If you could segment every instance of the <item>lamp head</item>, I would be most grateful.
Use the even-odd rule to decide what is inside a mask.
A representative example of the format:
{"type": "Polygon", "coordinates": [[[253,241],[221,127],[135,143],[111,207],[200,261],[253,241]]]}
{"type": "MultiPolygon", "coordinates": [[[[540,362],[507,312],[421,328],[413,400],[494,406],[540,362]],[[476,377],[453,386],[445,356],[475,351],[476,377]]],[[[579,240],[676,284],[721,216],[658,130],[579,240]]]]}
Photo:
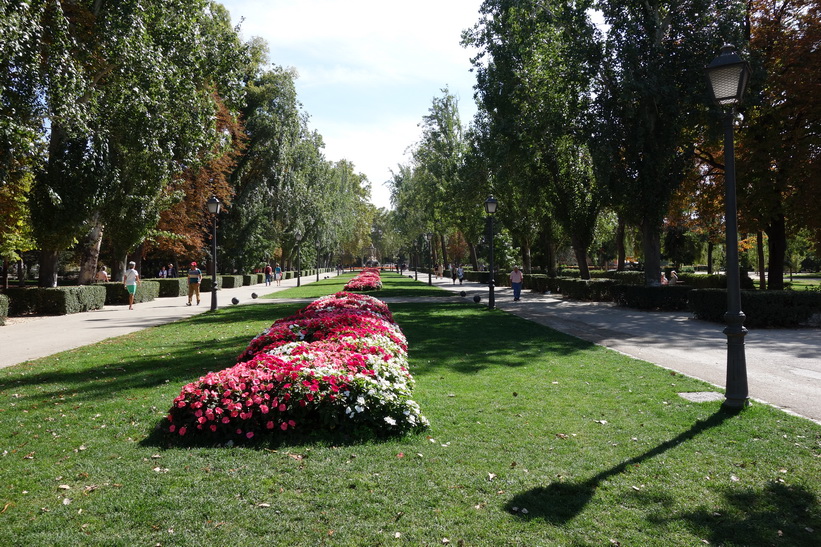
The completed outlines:
{"type": "Polygon", "coordinates": [[[705,69],[710,85],[710,89],[714,102],[722,108],[731,108],[740,103],[747,85],[751,72],[749,63],[741,58],[736,52],[735,46],[726,43],[722,48],[720,53],[705,69]]]}
{"type": "Polygon", "coordinates": [[[498,203],[496,199],[491,195],[484,203],[485,209],[487,214],[492,215],[496,213],[498,203]]]}
{"type": "Polygon", "coordinates": [[[211,214],[215,215],[219,214],[221,207],[221,202],[216,196],[212,196],[212,197],[208,199],[207,204],[208,209],[211,214]]]}

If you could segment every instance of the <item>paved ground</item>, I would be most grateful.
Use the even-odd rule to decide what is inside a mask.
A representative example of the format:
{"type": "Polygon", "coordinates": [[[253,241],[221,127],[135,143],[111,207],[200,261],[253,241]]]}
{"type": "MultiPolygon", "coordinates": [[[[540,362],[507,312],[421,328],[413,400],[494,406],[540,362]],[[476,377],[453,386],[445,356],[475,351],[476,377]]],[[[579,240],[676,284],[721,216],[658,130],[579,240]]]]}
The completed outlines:
{"type": "MultiPolygon", "coordinates": [[[[496,288],[496,302],[498,308],[629,355],[723,387],[726,373],[726,340],[722,325],[692,319],[687,312],[644,312],[616,307],[610,304],[566,301],[557,296],[523,293],[521,302],[513,302],[511,289],[496,288]]],[[[0,327],[0,368],[12,365],[153,326],[181,319],[210,309],[210,293],[205,293],[200,306],[185,307],[186,297],[164,298],[136,305],[133,311],[124,306],[109,306],[101,310],[64,316],[17,319],[11,318],[6,326],[0,327]]],[[[746,336],[746,354],[750,398],[766,402],[821,423],[821,329],[755,329],[746,336]]],[[[251,293],[266,294],[277,289],[260,285],[218,291],[219,306],[229,306],[232,298],[237,297],[242,304],[263,302],[251,298],[251,293]]],[[[444,289],[465,292],[469,302],[474,294],[482,295],[482,305],[487,303],[487,287],[472,282],[454,286],[451,279],[432,279],[433,283],[444,289]]],[[[295,286],[297,280],[284,280],[281,289],[295,286]]],[[[313,281],[316,277],[302,277],[302,283],[313,281]]],[[[428,276],[420,274],[419,281],[426,281],[428,276]]]]}

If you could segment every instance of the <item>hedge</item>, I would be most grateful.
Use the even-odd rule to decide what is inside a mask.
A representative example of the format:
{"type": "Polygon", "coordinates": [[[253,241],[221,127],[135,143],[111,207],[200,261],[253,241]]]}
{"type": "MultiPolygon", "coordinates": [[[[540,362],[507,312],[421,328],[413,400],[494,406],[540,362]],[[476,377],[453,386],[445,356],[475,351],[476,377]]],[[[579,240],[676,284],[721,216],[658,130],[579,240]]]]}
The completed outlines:
{"type": "MultiPolygon", "coordinates": [[[[105,303],[111,305],[127,305],[129,302],[129,294],[123,283],[119,282],[110,282],[96,285],[105,287],[106,293],[105,303]]],[[[134,297],[134,304],[138,303],[151,301],[155,299],[159,296],[160,284],[157,280],[143,280],[138,287],[134,297]]],[[[167,281],[174,281],[173,279],[167,281]]]]}
{"type": "MultiPolygon", "coordinates": [[[[746,291],[741,291],[741,308],[746,317],[744,325],[753,328],[768,327],[791,328],[802,326],[821,326],[821,293],[813,291],[746,291]]],[[[725,323],[724,315],[727,310],[727,289],[696,289],[690,291],[688,306],[696,318],[716,322],[725,323]]]]}
{"type": "Polygon", "coordinates": [[[223,275],[218,277],[220,281],[220,287],[225,289],[236,288],[243,286],[243,275],[223,275]]]}
{"type": "Polygon", "coordinates": [[[646,286],[615,284],[612,289],[613,300],[620,306],[646,310],[656,310],[675,311],[687,309],[688,295],[693,289],[685,285],[669,286],[646,286]]]}
{"type": "MultiPolygon", "coordinates": [[[[214,285],[212,277],[206,277],[204,275],[200,284],[200,292],[211,292],[213,285],[214,285]]],[[[217,287],[219,287],[221,280],[221,276],[217,276],[217,287]]]]}
{"type": "Polygon", "coordinates": [[[8,314],[14,316],[31,314],[50,315],[63,315],[77,313],[95,309],[101,309],[106,302],[106,289],[100,284],[95,285],[73,286],[51,288],[9,288],[6,293],[8,300],[8,314]]]}
{"type": "MultiPolygon", "coordinates": [[[[717,288],[726,289],[727,285],[727,279],[725,274],[714,274],[704,275],[685,273],[677,274],[679,281],[694,288],[700,289],[717,288]]],[[[755,290],[754,282],[745,271],[740,277],[740,285],[742,290],[755,290]]]]}
{"type": "Polygon", "coordinates": [[[612,288],[617,285],[615,281],[608,279],[601,279],[587,280],[561,277],[555,279],[560,293],[569,298],[586,301],[613,301],[612,288]]]}
{"type": "Polygon", "coordinates": [[[153,280],[159,284],[159,297],[170,297],[187,296],[188,282],[187,276],[182,278],[161,278],[153,280]]]}
{"type": "Polygon", "coordinates": [[[0,326],[5,325],[5,320],[8,316],[9,308],[9,300],[7,296],[3,294],[0,294],[0,326]]]}

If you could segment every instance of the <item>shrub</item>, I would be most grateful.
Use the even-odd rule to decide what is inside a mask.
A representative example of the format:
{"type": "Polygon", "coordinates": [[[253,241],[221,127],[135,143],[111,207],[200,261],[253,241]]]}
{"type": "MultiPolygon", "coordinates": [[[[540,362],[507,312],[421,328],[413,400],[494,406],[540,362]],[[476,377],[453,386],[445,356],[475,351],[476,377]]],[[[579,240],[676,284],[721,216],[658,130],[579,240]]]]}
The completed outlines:
{"type": "MultiPolygon", "coordinates": [[[[212,277],[206,277],[204,276],[200,284],[200,292],[211,292],[213,285],[213,281],[212,277]]],[[[220,276],[217,276],[217,287],[219,287],[220,280],[220,276]]]]}
{"type": "Polygon", "coordinates": [[[610,271],[606,273],[607,277],[616,281],[620,284],[627,285],[644,285],[645,281],[643,271],[610,271]]]}
{"type": "Polygon", "coordinates": [[[243,282],[243,275],[224,275],[217,278],[220,280],[220,288],[237,288],[242,286],[243,282]]]}
{"type": "Polygon", "coordinates": [[[9,314],[9,300],[7,296],[3,294],[0,294],[0,325],[5,325],[5,320],[9,314]]]}
{"type": "Polygon", "coordinates": [[[61,287],[53,288],[10,288],[7,293],[9,300],[9,309],[10,315],[40,314],[45,315],[61,315],[77,313],[95,309],[101,309],[106,302],[106,290],[103,286],[99,285],[61,287]]]}
{"type": "MultiPolygon", "coordinates": [[[[821,293],[810,291],[741,291],[741,308],[746,317],[744,325],[751,328],[770,327],[792,328],[799,326],[817,326],[821,318],[821,293]]],[[[727,289],[699,289],[690,291],[688,305],[696,318],[711,321],[724,323],[724,315],[727,310],[727,289]]]]}
{"type": "Polygon", "coordinates": [[[243,286],[250,286],[255,284],[259,282],[258,279],[258,274],[244,274],[242,277],[242,282],[243,286]]]}
{"type": "MultiPolygon", "coordinates": [[[[129,295],[127,290],[121,282],[100,283],[96,286],[103,286],[106,291],[106,296],[105,303],[109,305],[127,305],[129,302],[129,295]]],[[[160,284],[157,280],[144,280],[138,287],[134,299],[134,303],[138,303],[151,301],[159,296],[160,284]]]]}
{"type": "Polygon", "coordinates": [[[160,279],[153,280],[159,284],[159,288],[158,297],[170,297],[187,296],[188,281],[187,278],[160,278],[160,279]]]}
{"type": "MultiPolygon", "coordinates": [[[[699,289],[716,288],[721,288],[726,289],[727,285],[727,279],[725,274],[717,274],[701,275],[693,273],[677,273],[679,281],[691,287],[699,289]]],[[[755,286],[753,281],[745,271],[740,277],[740,285],[742,290],[754,290],[755,286]]]]}
{"type": "Polygon", "coordinates": [[[606,279],[586,280],[570,278],[557,278],[556,283],[561,294],[566,297],[586,301],[610,301],[613,299],[611,289],[616,283],[612,280],[606,279]]]}
{"type": "Polygon", "coordinates": [[[689,286],[645,286],[616,284],[612,288],[613,300],[621,306],[645,310],[657,310],[674,311],[687,309],[688,293],[693,290],[689,286]]]}

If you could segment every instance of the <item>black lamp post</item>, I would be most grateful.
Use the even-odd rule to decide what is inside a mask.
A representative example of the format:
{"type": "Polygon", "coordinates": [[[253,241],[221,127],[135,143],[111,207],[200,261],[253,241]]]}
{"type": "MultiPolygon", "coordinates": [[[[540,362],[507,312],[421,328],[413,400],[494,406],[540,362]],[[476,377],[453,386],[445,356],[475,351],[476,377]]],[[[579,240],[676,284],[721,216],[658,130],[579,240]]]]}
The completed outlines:
{"type": "Polygon", "coordinates": [[[735,106],[741,102],[750,74],[749,64],[737,55],[733,45],[725,45],[718,56],[705,68],[714,102],[723,109],[725,176],[727,281],[728,308],[724,318],[728,326],[724,329],[728,342],[726,391],[724,406],[730,408],[744,408],[748,398],[748,390],[744,341],[747,331],[743,325],[746,315],[741,311],[740,294],[740,278],[738,254],[737,215],[733,125],[735,114],[735,106]]]}
{"type": "Polygon", "coordinates": [[[300,242],[302,238],[302,233],[297,229],[294,234],[297,245],[297,287],[301,287],[301,265],[300,246],[300,242]]]}
{"type": "Polygon", "coordinates": [[[217,272],[217,218],[221,208],[221,202],[215,195],[207,200],[207,207],[213,218],[212,227],[212,276],[211,299],[211,310],[217,310],[217,291],[218,287],[217,272]]]}
{"type": "Polygon", "coordinates": [[[320,274],[319,272],[320,268],[320,248],[319,239],[317,239],[316,250],[316,281],[319,282],[320,274]]]}
{"type": "Polygon", "coordinates": [[[429,274],[428,284],[432,286],[432,270],[433,266],[432,259],[433,261],[432,254],[432,233],[425,233],[424,236],[425,239],[428,244],[429,256],[428,264],[429,274]]]}
{"type": "Polygon", "coordinates": [[[419,257],[418,244],[415,240],[414,245],[414,263],[415,261],[414,270],[414,280],[418,282],[418,275],[419,257]]]}
{"type": "Polygon", "coordinates": [[[489,217],[490,237],[489,266],[490,270],[489,281],[489,290],[488,309],[495,309],[495,300],[494,287],[495,283],[494,276],[494,234],[493,217],[496,212],[498,203],[496,199],[492,195],[484,202],[485,210],[489,217]]]}

